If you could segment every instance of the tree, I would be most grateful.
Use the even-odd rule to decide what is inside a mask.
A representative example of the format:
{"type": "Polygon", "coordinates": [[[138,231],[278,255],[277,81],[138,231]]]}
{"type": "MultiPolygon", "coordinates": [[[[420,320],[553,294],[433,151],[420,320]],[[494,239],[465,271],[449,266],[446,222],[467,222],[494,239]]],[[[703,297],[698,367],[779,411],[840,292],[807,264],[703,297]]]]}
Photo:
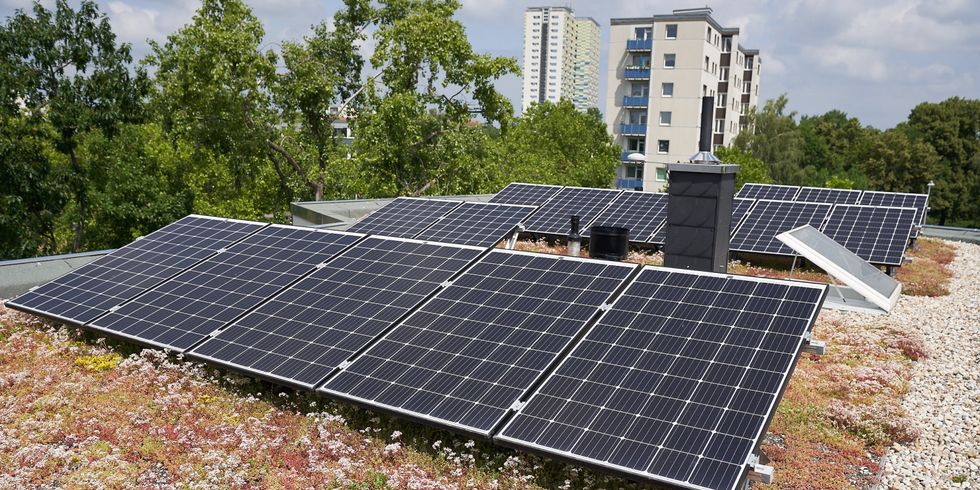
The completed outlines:
{"type": "Polygon", "coordinates": [[[736,176],[735,190],[739,190],[744,183],[771,183],[771,179],[767,167],[761,159],[755,157],[746,151],[733,147],[720,147],[715,152],[716,155],[723,163],[736,164],[740,165],[740,169],[736,176]]]}
{"type": "Polygon", "coordinates": [[[736,138],[732,146],[748,152],[765,163],[774,182],[785,184],[802,184],[808,179],[802,167],[803,149],[803,139],[796,122],[796,112],[785,113],[788,97],[784,94],[773,100],[768,100],[761,111],[751,111],[748,117],[748,127],[754,128],[750,131],[743,131],[736,138]]]}
{"type": "MultiPolygon", "coordinates": [[[[980,120],[980,100],[953,97],[939,103],[921,103],[911,111],[907,125],[902,127],[913,141],[927,143],[934,148],[942,163],[936,175],[935,197],[930,201],[930,206],[937,210],[940,223],[944,224],[947,218],[973,225],[980,224],[977,201],[980,194],[980,120]]],[[[917,187],[919,193],[926,186],[926,181],[919,181],[917,187]]]]}
{"type": "Polygon", "coordinates": [[[576,110],[571,101],[564,99],[557,103],[547,102],[533,105],[501,136],[494,159],[498,167],[498,174],[502,180],[496,184],[497,188],[511,181],[592,187],[608,187],[613,182],[622,149],[614,143],[597,108],[584,113],[576,110]]]}
{"type": "Polygon", "coordinates": [[[365,103],[355,122],[354,148],[373,195],[407,195],[440,194],[477,189],[487,184],[478,180],[485,173],[481,163],[466,153],[480,145],[465,144],[463,135],[475,133],[471,113],[479,113],[487,124],[500,123],[504,130],[512,110],[510,102],[494,88],[494,81],[507,74],[519,72],[515,60],[474,53],[461,23],[452,16],[461,7],[457,0],[390,0],[381,4],[377,10],[376,48],[371,60],[373,68],[379,71],[378,80],[370,79],[365,89],[365,103]]]}
{"type": "Polygon", "coordinates": [[[934,178],[940,166],[940,160],[934,149],[926,143],[912,141],[902,129],[891,129],[883,133],[873,144],[867,158],[864,162],[864,171],[871,184],[871,188],[885,191],[918,193],[923,191],[924,184],[934,178]]]}
{"type": "MultiPolygon", "coordinates": [[[[18,9],[0,29],[0,97],[0,105],[6,117],[24,116],[36,128],[47,126],[55,150],[67,157],[70,171],[68,181],[73,197],[72,220],[74,231],[71,249],[78,252],[83,246],[86,227],[90,221],[89,211],[88,178],[95,162],[81,160],[77,150],[81,134],[96,129],[111,138],[123,123],[140,120],[143,116],[142,103],[146,88],[146,77],[141,69],[131,67],[130,45],[117,43],[107,18],[91,0],[83,0],[76,12],[63,0],[57,0],[53,13],[35,1],[33,8],[33,17],[18,9]]],[[[33,134],[41,134],[39,129],[33,129],[33,134]]]]}
{"type": "Polygon", "coordinates": [[[878,131],[870,127],[863,127],[857,118],[849,117],[841,110],[832,110],[822,115],[801,117],[799,127],[803,141],[803,153],[801,163],[808,174],[815,177],[811,180],[803,183],[807,185],[824,185],[828,180],[849,181],[860,187],[866,187],[868,183],[863,174],[863,169],[860,163],[866,160],[878,131]]]}

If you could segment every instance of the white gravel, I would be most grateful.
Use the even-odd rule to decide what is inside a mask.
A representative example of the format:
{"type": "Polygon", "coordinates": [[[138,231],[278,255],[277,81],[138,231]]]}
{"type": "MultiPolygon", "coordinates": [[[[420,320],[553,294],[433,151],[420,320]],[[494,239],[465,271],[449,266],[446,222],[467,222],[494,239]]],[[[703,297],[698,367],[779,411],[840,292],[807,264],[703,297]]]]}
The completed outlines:
{"type": "Polygon", "coordinates": [[[948,296],[936,298],[903,296],[892,314],[899,320],[905,319],[920,328],[930,356],[914,365],[910,391],[901,403],[916,427],[921,430],[921,438],[910,446],[894,445],[888,450],[883,463],[882,487],[889,489],[980,488],[980,364],[980,245],[957,244],[957,258],[950,266],[954,273],[948,296]]]}

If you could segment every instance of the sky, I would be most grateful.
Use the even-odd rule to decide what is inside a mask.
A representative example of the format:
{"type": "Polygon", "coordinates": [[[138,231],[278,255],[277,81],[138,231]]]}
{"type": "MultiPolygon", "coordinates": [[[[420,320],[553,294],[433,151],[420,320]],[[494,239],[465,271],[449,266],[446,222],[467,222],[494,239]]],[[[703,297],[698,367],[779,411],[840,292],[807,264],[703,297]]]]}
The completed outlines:
{"type": "MultiPolygon", "coordinates": [[[[911,109],[921,101],[937,102],[952,96],[980,99],[980,0],[725,0],[707,4],[714,9],[713,17],[725,27],[741,27],[741,45],[762,51],[761,101],[787,93],[790,110],[813,116],[837,108],[877,128],[889,128],[906,119],[911,109]]],[[[599,100],[604,100],[609,18],[669,14],[673,9],[705,6],[688,0],[633,0],[544,2],[521,0],[465,0],[458,14],[476,51],[521,59],[524,9],[529,6],[556,5],[573,7],[577,15],[595,18],[602,28],[599,100]]],[[[137,59],[148,53],[147,39],[162,40],[190,20],[199,0],[97,0],[121,40],[132,44],[137,59]]],[[[266,27],[266,48],[274,48],[281,40],[297,40],[310,31],[311,25],[331,17],[340,4],[338,0],[246,0],[266,27]]],[[[514,101],[515,108],[520,108],[521,78],[509,75],[498,82],[497,89],[514,101]]],[[[18,8],[30,8],[31,0],[0,0],[0,18],[6,18],[18,8]]],[[[49,7],[54,0],[43,0],[49,7]]]]}

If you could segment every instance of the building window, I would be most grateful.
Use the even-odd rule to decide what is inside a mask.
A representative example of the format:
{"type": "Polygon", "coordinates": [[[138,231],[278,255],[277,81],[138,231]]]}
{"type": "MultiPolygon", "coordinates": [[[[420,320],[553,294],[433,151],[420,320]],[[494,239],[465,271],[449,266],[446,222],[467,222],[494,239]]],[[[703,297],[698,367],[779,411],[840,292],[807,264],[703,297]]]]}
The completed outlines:
{"type": "Polygon", "coordinates": [[[727,103],[727,93],[719,93],[717,97],[717,100],[716,107],[721,108],[725,108],[727,103]]]}
{"type": "Polygon", "coordinates": [[[669,140],[658,140],[658,153],[662,154],[666,154],[669,153],[669,140]]]}
{"type": "Polygon", "coordinates": [[[648,27],[639,27],[634,30],[635,39],[640,40],[644,40],[652,38],[652,29],[648,27]]]}
{"type": "Polygon", "coordinates": [[[649,55],[641,54],[635,54],[631,56],[631,62],[630,67],[641,68],[650,68],[650,59],[649,55]]]}
{"type": "Polygon", "coordinates": [[[647,111],[643,110],[638,111],[634,110],[629,112],[629,124],[647,124],[647,111]]]}
{"type": "Polygon", "coordinates": [[[648,96],[649,92],[649,85],[646,83],[639,83],[635,82],[631,84],[631,96],[636,97],[644,97],[648,96]]]}
{"type": "Polygon", "coordinates": [[[719,78],[722,80],[726,80],[727,81],[729,77],[729,67],[722,66],[720,70],[719,78]]]}
{"type": "Polygon", "coordinates": [[[709,72],[710,60],[708,56],[705,56],[704,61],[704,70],[709,72]]]}
{"type": "Polygon", "coordinates": [[[753,68],[753,63],[754,57],[747,57],[745,61],[745,69],[750,70],[753,68]]]}
{"type": "Polygon", "coordinates": [[[676,62],[676,54],[672,53],[664,54],[664,68],[671,69],[675,68],[676,62]]]}
{"type": "Polygon", "coordinates": [[[625,179],[643,180],[643,165],[626,165],[624,175],[625,179]]]}
{"type": "Polygon", "coordinates": [[[663,167],[657,167],[656,170],[656,180],[662,182],[663,182],[667,180],[667,176],[666,169],[663,167]]]}
{"type": "Polygon", "coordinates": [[[641,138],[627,138],[627,151],[633,153],[631,152],[640,153],[645,153],[645,139],[641,138]]]}
{"type": "Polygon", "coordinates": [[[710,44],[712,37],[712,30],[710,26],[708,26],[707,29],[707,35],[706,39],[710,44]]]}
{"type": "Polygon", "coordinates": [[[743,92],[746,93],[750,93],[751,91],[751,83],[750,81],[747,81],[743,82],[743,92]]]}
{"type": "Polygon", "coordinates": [[[728,36],[724,37],[723,36],[722,45],[722,52],[729,52],[731,51],[732,43],[732,37],[728,36]]]}
{"type": "Polygon", "coordinates": [[[724,131],[724,119],[715,119],[715,123],[714,132],[719,133],[725,132],[724,131]]]}
{"type": "Polygon", "coordinates": [[[676,39],[677,35],[678,25],[676,24],[666,24],[666,34],[665,39],[676,39]]]}
{"type": "Polygon", "coordinates": [[[672,97],[673,95],[674,84],[673,83],[665,82],[666,83],[662,83],[662,97],[672,97]]]}
{"type": "Polygon", "coordinates": [[[671,119],[672,113],[669,111],[661,111],[659,120],[661,126],[671,126],[671,119]]]}

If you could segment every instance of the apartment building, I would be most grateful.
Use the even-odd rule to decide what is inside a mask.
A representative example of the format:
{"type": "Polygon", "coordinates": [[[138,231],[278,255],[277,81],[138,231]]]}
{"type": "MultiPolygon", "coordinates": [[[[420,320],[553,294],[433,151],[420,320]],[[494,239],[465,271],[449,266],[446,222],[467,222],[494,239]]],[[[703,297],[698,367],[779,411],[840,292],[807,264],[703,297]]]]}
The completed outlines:
{"type": "Polygon", "coordinates": [[[522,109],[526,111],[532,104],[547,101],[556,102],[563,98],[571,99],[579,111],[598,106],[599,57],[600,31],[598,23],[590,17],[576,18],[572,9],[565,7],[528,7],[525,13],[523,68],[522,109]]]}
{"type": "Polygon", "coordinates": [[[622,163],[617,173],[617,187],[653,191],[661,190],[666,184],[666,163],[685,162],[698,150],[702,96],[713,96],[715,105],[712,136],[714,148],[728,144],[746,127],[746,114],[757,102],[761,63],[759,51],[741,47],[738,28],[724,27],[712,18],[710,7],[674,10],[671,14],[639,18],[611,18],[605,112],[606,122],[616,141],[623,148],[622,163]]]}

